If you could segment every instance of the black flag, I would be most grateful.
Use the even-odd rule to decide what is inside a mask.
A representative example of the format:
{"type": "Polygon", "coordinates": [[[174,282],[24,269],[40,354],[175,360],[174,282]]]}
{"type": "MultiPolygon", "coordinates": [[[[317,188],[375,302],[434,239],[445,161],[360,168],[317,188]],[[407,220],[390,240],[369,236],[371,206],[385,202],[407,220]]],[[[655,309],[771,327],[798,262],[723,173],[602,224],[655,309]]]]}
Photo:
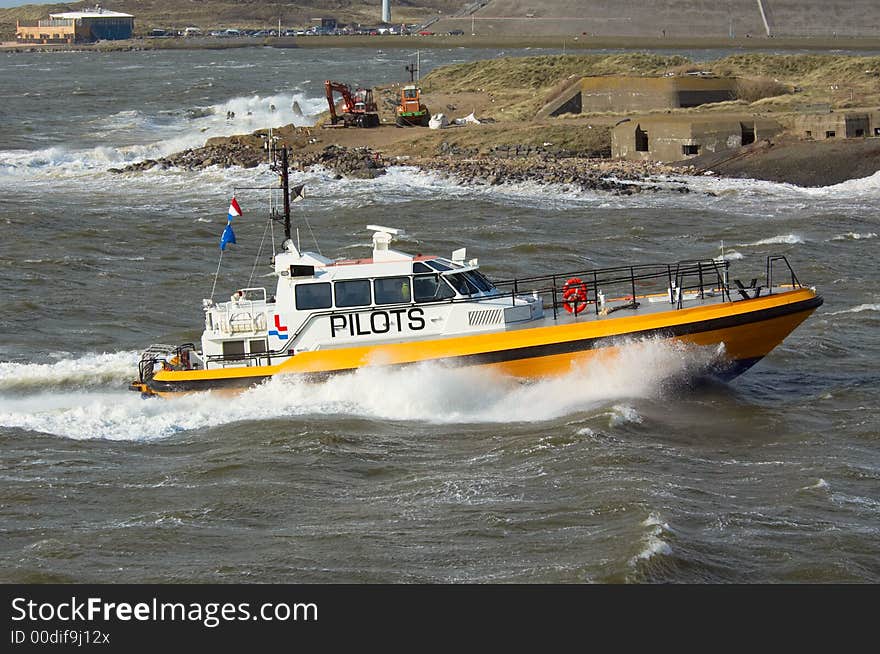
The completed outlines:
{"type": "Polygon", "coordinates": [[[293,187],[290,190],[290,196],[292,201],[294,202],[302,200],[304,197],[304,184],[293,187]]]}

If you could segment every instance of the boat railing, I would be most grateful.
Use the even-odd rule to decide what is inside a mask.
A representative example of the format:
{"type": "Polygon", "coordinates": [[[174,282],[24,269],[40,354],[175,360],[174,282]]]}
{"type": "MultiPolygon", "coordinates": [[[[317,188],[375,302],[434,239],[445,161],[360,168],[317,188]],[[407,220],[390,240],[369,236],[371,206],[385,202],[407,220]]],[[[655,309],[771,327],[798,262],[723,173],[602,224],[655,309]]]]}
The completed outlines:
{"type": "Polygon", "coordinates": [[[673,264],[647,264],[574,271],[497,281],[493,282],[499,290],[509,289],[513,296],[526,292],[549,296],[550,302],[544,307],[553,310],[554,318],[558,317],[559,310],[566,305],[574,309],[573,313],[581,313],[591,307],[596,316],[602,313],[606,301],[621,300],[629,304],[620,307],[638,308],[637,297],[666,296],[669,302],[679,308],[688,291],[695,292],[703,299],[707,294],[729,293],[725,279],[729,263],[710,259],[681,261],[673,264]],[[587,302],[572,302],[568,291],[573,288],[581,288],[587,302]],[[579,309],[580,304],[585,304],[585,309],[579,309]]]}
{"type": "Polygon", "coordinates": [[[254,353],[222,355],[211,355],[205,358],[204,364],[206,369],[213,367],[223,367],[227,364],[235,364],[235,367],[245,367],[270,366],[278,362],[279,359],[292,357],[293,353],[282,349],[275,351],[269,351],[254,353]]]}
{"type": "Polygon", "coordinates": [[[795,288],[799,288],[802,286],[797,277],[790,263],[785,255],[771,255],[767,257],[765,277],[768,289],[772,289],[773,285],[773,274],[774,264],[778,262],[782,262],[788,270],[790,277],[790,285],[795,288]]]}
{"type": "Polygon", "coordinates": [[[213,309],[209,326],[212,331],[216,330],[227,334],[250,333],[264,331],[268,322],[268,308],[266,300],[266,291],[264,287],[242,288],[234,294],[229,302],[224,303],[213,309]]]}
{"type": "Polygon", "coordinates": [[[753,278],[747,287],[738,279],[729,280],[730,261],[719,259],[704,259],[684,260],[670,264],[647,264],[576,271],[494,281],[495,288],[514,297],[522,293],[537,293],[550,299],[544,308],[553,310],[554,318],[558,317],[559,309],[567,305],[575,314],[592,309],[596,315],[602,315],[606,298],[610,301],[622,301],[616,308],[638,308],[637,298],[666,296],[669,303],[680,310],[686,301],[721,296],[730,301],[755,298],[774,291],[774,266],[784,265],[787,269],[792,287],[800,287],[800,283],[785,255],[769,255],[767,259],[764,286],[758,285],[758,278],[753,278]],[[585,304],[579,301],[573,302],[571,294],[566,297],[566,292],[573,287],[581,287],[587,299],[585,304]]]}
{"type": "Polygon", "coordinates": [[[195,352],[195,345],[191,342],[179,345],[153,344],[142,352],[138,365],[139,378],[141,383],[145,383],[154,377],[156,365],[160,365],[164,368],[171,368],[176,365],[183,369],[190,369],[190,358],[195,352]]]}

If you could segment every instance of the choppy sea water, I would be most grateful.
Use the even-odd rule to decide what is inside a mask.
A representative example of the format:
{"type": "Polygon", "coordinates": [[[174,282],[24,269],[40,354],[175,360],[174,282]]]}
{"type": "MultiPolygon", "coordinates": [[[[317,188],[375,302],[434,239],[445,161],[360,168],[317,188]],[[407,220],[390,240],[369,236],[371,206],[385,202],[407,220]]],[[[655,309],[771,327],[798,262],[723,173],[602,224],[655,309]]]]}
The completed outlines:
{"type": "MultiPolygon", "coordinates": [[[[0,580],[99,582],[877,582],[880,578],[880,431],[878,427],[880,294],[877,288],[880,175],[821,189],[705,177],[684,179],[694,193],[652,192],[627,197],[535,186],[467,187],[401,166],[372,181],[335,180],[319,172],[295,176],[307,184],[307,199],[295,208],[326,256],[359,256],[369,252],[369,222],[406,228],[402,249],[445,254],[465,246],[491,276],[715,256],[723,249],[744,279],[761,274],[767,253],[787,254],[803,283],[817,286],[826,303],[770,356],[730,385],[696,381],[697,355],[652,340],[638,345],[615,368],[587,367],[560,379],[526,385],[482,372],[428,365],[404,370],[366,369],[322,384],[277,379],[232,399],[203,394],[172,401],[145,401],[126,390],[142,346],[195,339],[199,335],[201,298],[210,294],[231,189],[271,182],[266,170],[151,171],[114,176],[107,167],[196,145],[208,138],[308,118],[323,108],[320,85],[326,77],[371,84],[397,79],[407,57],[396,53],[254,49],[217,52],[4,55],[0,69],[0,281],[4,290],[0,336],[0,580]],[[350,78],[354,59],[363,80],[350,78]]],[[[235,224],[238,244],[223,257],[218,297],[269,270],[252,264],[264,232],[265,198],[242,191],[237,195],[246,215],[235,224]]],[[[491,51],[422,51],[424,68],[498,54],[491,51]]]]}

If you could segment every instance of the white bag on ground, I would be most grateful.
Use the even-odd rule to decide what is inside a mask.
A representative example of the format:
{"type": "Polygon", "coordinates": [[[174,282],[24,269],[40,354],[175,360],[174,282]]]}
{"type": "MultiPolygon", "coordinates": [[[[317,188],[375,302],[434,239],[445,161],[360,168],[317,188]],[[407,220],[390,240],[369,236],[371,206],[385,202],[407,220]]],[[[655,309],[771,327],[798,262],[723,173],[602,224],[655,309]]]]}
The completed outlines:
{"type": "Polygon", "coordinates": [[[440,129],[448,127],[448,120],[444,113],[439,113],[431,116],[428,127],[431,129],[440,129]]]}

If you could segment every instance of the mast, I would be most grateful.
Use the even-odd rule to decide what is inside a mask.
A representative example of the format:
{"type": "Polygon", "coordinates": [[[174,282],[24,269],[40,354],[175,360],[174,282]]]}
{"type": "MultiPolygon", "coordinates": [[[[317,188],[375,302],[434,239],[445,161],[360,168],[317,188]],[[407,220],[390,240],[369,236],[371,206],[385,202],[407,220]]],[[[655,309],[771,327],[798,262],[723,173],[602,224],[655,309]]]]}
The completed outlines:
{"type": "Polygon", "coordinates": [[[288,159],[288,152],[286,146],[281,148],[281,183],[283,195],[283,208],[284,212],[283,216],[284,224],[285,243],[292,240],[289,188],[288,159]]]}

